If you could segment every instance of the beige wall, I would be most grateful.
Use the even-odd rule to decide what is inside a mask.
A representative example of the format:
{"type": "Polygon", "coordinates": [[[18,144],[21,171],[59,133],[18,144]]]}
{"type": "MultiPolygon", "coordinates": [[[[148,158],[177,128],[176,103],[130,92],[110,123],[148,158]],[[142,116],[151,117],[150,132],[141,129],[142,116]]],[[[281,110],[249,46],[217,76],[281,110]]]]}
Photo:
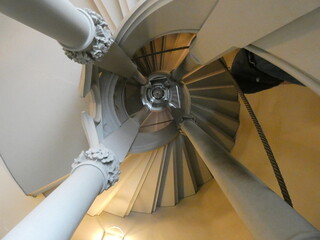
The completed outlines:
{"type": "MultiPolygon", "coordinates": [[[[249,96],[249,101],[251,102],[272,147],[276,158],[282,171],[292,198],[295,208],[318,228],[320,228],[320,209],[319,205],[320,197],[319,185],[320,181],[320,150],[319,146],[320,140],[320,97],[306,88],[290,84],[286,84],[273,89],[249,96]]],[[[257,135],[250,121],[242,112],[241,124],[238,134],[239,138],[232,153],[275,191],[280,192],[268,161],[261,144],[257,140],[257,135]]]]}
{"type": "MultiPolygon", "coordinates": [[[[320,139],[320,98],[308,89],[303,87],[286,84],[270,90],[248,96],[269,140],[282,171],[292,197],[296,209],[318,228],[320,228],[320,208],[318,203],[320,199],[320,193],[318,184],[320,180],[320,151],[319,147],[320,139]]],[[[115,225],[121,227],[127,234],[126,240],[183,240],[200,239],[204,240],[221,239],[236,240],[253,238],[234,211],[215,182],[211,181],[200,189],[196,195],[183,200],[174,208],[160,208],[152,215],[132,213],[124,219],[105,213],[98,217],[86,217],[74,235],[73,240],[101,239],[102,229],[115,225]]],[[[236,144],[232,154],[237,158],[274,190],[279,193],[277,184],[265,153],[246,111],[242,105],[241,110],[241,121],[236,144]]]]}

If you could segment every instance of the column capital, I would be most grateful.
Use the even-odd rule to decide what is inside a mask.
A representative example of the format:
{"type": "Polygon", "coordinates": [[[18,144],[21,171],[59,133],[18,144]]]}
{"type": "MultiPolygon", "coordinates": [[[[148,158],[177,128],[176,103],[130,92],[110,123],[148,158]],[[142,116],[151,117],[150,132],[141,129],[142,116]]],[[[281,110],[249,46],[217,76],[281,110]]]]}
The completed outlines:
{"type": "Polygon", "coordinates": [[[109,29],[107,24],[101,16],[97,13],[89,9],[78,9],[81,13],[85,15],[93,24],[92,33],[92,41],[87,48],[79,50],[77,49],[71,49],[63,45],[63,49],[68,58],[76,62],[83,64],[93,63],[100,60],[108,51],[110,47],[114,42],[113,36],[111,30],[109,29]]]}
{"type": "Polygon", "coordinates": [[[71,175],[78,167],[86,165],[90,165],[95,167],[99,169],[103,175],[105,179],[104,184],[100,192],[100,193],[114,185],[119,179],[120,173],[120,161],[111,150],[105,147],[104,145],[100,144],[99,146],[93,147],[86,151],[82,151],[78,157],[74,161],[72,165],[72,170],[71,175]]]}

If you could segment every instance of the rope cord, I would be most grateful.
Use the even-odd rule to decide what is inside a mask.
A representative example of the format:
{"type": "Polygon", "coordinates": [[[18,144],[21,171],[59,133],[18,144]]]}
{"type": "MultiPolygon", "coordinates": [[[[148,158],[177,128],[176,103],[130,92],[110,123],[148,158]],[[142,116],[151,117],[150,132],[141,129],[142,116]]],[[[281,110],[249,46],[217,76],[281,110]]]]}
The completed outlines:
{"type": "Polygon", "coordinates": [[[147,57],[156,55],[164,53],[176,51],[188,49],[191,47],[187,46],[184,46],[182,47],[176,48],[164,50],[156,52],[151,53],[149,54],[145,54],[141,56],[135,57],[131,60],[141,59],[139,58],[145,58],[147,57]]]}
{"type": "MultiPolygon", "coordinates": [[[[235,88],[238,93],[248,112],[254,124],[262,143],[272,167],[279,186],[284,200],[293,208],[293,204],[288,191],[283,177],[281,173],[280,169],[272,151],[271,146],[270,146],[266,137],[258,120],[248,100],[237,83],[234,79],[233,76],[232,80],[235,86],[235,88]]],[[[228,73],[232,76],[232,75],[230,71],[226,65],[223,60],[220,59],[220,61],[225,68],[228,73]]]]}

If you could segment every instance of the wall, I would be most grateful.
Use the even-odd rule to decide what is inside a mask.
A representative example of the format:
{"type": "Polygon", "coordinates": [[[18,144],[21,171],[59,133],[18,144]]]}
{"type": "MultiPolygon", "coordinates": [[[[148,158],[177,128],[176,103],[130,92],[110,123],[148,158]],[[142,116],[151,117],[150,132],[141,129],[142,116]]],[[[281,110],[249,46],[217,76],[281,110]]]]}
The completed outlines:
{"type": "MultiPolygon", "coordinates": [[[[318,228],[320,228],[320,208],[318,203],[320,199],[320,193],[318,185],[320,181],[320,151],[319,147],[320,139],[320,97],[306,88],[290,84],[285,84],[271,90],[252,95],[248,97],[264,129],[283,174],[292,197],[295,208],[318,228]]],[[[257,139],[257,135],[250,121],[247,117],[242,117],[239,132],[239,137],[236,146],[232,153],[275,191],[280,192],[270,166],[261,144],[257,139]]]]}
{"type": "Polygon", "coordinates": [[[43,198],[42,196],[35,198],[25,196],[11,176],[0,157],[0,192],[1,190],[0,199],[0,238],[2,237],[10,230],[26,215],[35,207],[40,203],[43,198]]]}
{"type": "MultiPolygon", "coordinates": [[[[82,150],[88,147],[87,142],[81,124],[81,111],[88,110],[88,102],[80,99],[78,91],[81,69],[81,65],[67,58],[58,42],[0,13],[1,30],[0,47],[0,80],[1,84],[0,91],[0,153],[10,171],[25,193],[29,194],[69,173],[72,161],[82,150]]],[[[82,6],[84,1],[78,1],[82,6]]]]}
{"type": "MultiPolygon", "coordinates": [[[[320,181],[320,150],[318,146],[320,141],[320,97],[315,94],[307,88],[294,85],[286,84],[269,90],[248,96],[272,147],[285,179],[296,209],[312,223],[315,227],[320,228],[320,192],[317,185],[320,181]]],[[[153,215],[132,213],[124,219],[105,213],[98,217],[92,217],[86,216],[73,236],[73,240],[100,239],[103,230],[115,225],[120,227],[127,233],[125,240],[143,240],[147,239],[160,240],[182,240],[200,239],[205,240],[220,239],[237,240],[253,238],[234,211],[215,182],[211,181],[202,187],[196,195],[183,200],[174,208],[159,208],[153,215]]],[[[238,132],[236,144],[233,150],[232,154],[243,163],[269,186],[275,191],[279,193],[278,187],[266,155],[246,111],[242,104],[240,115],[240,127],[238,132]]]]}

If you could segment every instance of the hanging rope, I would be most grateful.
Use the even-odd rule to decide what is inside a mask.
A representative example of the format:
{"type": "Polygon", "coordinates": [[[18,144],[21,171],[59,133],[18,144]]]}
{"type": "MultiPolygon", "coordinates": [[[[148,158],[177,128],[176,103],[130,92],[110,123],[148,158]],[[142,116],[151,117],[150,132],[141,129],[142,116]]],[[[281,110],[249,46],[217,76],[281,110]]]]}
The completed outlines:
{"type": "MultiPolygon", "coordinates": [[[[263,146],[267,154],[269,160],[273,169],[274,173],[278,183],[284,200],[293,208],[293,204],[286,186],[284,179],[282,175],[279,167],[272,151],[267,139],[257,118],[248,100],[240,88],[236,81],[232,78],[232,80],[237,91],[249,114],[254,124],[260,138],[263,144],[263,146]]],[[[231,72],[230,71],[226,65],[223,60],[220,59],[220,61],[225,68],[229,73],[232,76],[231,72]]]]}
{"type": "Polygon", "coordinates": [[[145,54],[141,56],[135,57],[131,60],[136,60],[141,58],[145,58],[147,57],[156,55],[164,53],[176,51],[183,50],[190,48],[189,46],[184,46],[182,47],[176,48],[164,50],[156,52],[151,53],[149,54],[145,54]]]}

